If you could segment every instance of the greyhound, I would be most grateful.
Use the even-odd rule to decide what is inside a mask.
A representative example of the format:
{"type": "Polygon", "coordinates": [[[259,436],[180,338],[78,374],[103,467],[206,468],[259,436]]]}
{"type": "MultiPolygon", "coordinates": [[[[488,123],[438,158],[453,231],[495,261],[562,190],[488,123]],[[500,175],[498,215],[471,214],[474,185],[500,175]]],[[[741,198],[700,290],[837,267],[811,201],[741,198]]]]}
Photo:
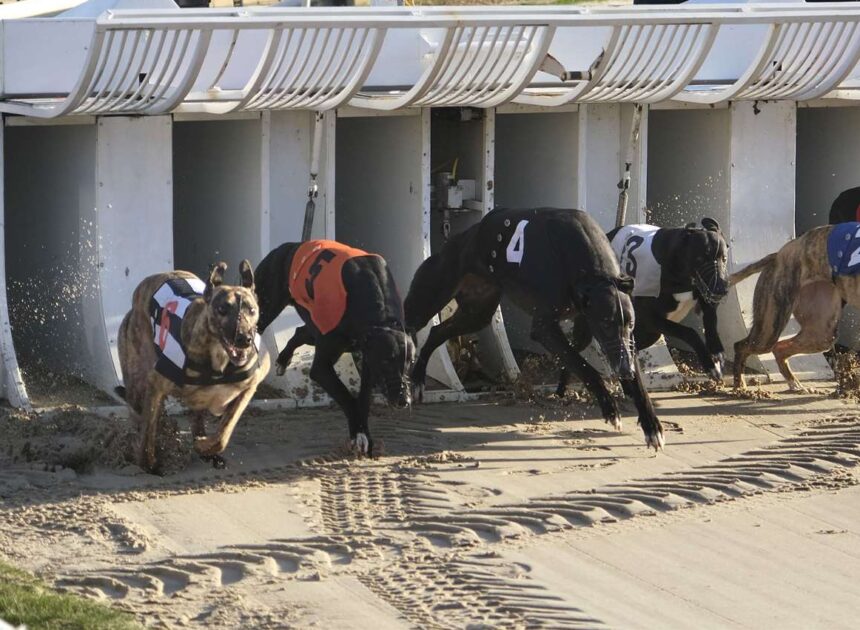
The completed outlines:
{"type": "Polygon", "coordinates": [[[387,265],[383,257],[330,240],[315,240],[302,243],[284,243],[266,256],[256,268],[257,288],[261,311],[258,327],[262,333],[286,306],[293,305],[304,322],[295,332],[277,358],[277,374],[283,375],[297,348],[303,345],[316,346],[309,376],[324,389],[346,414],[353,447],[359,454],[373,455],[373,442],[370,436],[368,421],[371,394],[374,384],[380,384],[389,403],[399,409],[411,405],[411,388],[407,374],[414,358],[414,346],[411,338],[405,333],[401,300],[387,265]],[[334,364],[347,350],[361,353],[361,387],[357,398],[353,397],[335,373],[334,364]]]}
{"type": "Polygon", "coordinates": [[[490,212],[478,223],[451,238],[439,252],[428,257],[417,270],[404,303],[407,329],[414,335],[452,299],[456,299],[457,311],[449,318],[432,328],[411,374],[420,395],[425,381],[427,364],[433,351],[451,337],[475,332],[490,323],[504,292],[533,316],[531,336],[579,377],[596,397],[605,420],[620,430],[621,422],[617,407],[598,372],[583,359],[561,330],[559,319],[575,316],[577,322],[586,321],[626,393],[635,402],[647,445],[659,450],[665,444],[662,427],[642,381],[633,343],[634,314],[631,296],[633,280],[622,273],[605,234],[588,214],[578,210],[541,208],[525,210],[501,209],[490,212]]]}
{"type": "MultiPolygon", "coordinates": [[[[636,318],[634,336],[638,351],[650,347],[664,334],[682,340],[695,351],[702,365],[714,380],[722,381],[724,364],[724,349],[717,330],[717,305],[728,292],[727,246],[717,221],[704,217],[701,229],[693,223],[681,228],[661,228],[650,225],[630,225],[614,229],[607,235],[620,262],[622,271],[634,277],[633,299],[636,318]],[[696,305],[702,310],[705,338],[704,342],[696,331],[679,323],[696,305]]],[[[575,336],[574,347],[582,351],[592,339],[587,321],[581,317],[574,325],[575,336]]],[[[569,375],[562,365],[557,395],[564,395],[569,375]]]]}
{"type": "Polygon", "coordinates": [[[240,267],[242,286],[228,286],[222,282],[227,266],[222,262],[216,266],[205,284],[193,274],[183,271],[160,273],[144,279],[134,291],[131,310],[124,317],[118,333],[118,348],[124,387],[117,388],[117,394],[127,402],[141,429],[139,464],[148,471],[156,470],[156,439],[165,399],[173,395],[195,412],[192,422],[195,450],[205,459],[211,460],[217,468],[226,465],[220,454],[225,450],[235,426],[270,367],[269,356],[258,354],[259,339],[256,333],[258,310],[254,287],[254,277],[249,261],[243,260],[240,267]],[[207,411],[221,418],[215,437],[205,436],[205,415],[207,411]]]}

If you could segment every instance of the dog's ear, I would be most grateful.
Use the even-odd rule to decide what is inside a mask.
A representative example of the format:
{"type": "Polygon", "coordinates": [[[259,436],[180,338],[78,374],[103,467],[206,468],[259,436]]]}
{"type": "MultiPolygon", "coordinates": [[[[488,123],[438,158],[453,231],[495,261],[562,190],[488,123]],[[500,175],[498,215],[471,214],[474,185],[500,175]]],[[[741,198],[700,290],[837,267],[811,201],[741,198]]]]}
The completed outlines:
{"type": "Polygon", "coordinates": [[[254,290],[255,286],[254,275],[253,269],[249,260],[245,259],[240,264],[240,268],[241,286],[249,289],[254,290]]]}
{"type": "Polygon", "coordinates": [[[627,294],[631,296],[633,291],[634,285],[634,279],[628,275],[622,274],[619,278],[615,279],[614,282],[617,288],[627,294]]]}
{"type": "Polygon", "coordinates": [[[716,220],[712,218],[708,217],[704,217],[701,222],[702,226],[708,231],[721,232],[720,226],[716,220]]]}
{"type": "Polygon", "coordinates": [[[227,269],[227,264],[223,262],[219,262],[212,270],[204,290],[204,298],[206,302],[210,302],[214,292],[215,287],[222,285],[224,281],[224,275],[227,269]]]}

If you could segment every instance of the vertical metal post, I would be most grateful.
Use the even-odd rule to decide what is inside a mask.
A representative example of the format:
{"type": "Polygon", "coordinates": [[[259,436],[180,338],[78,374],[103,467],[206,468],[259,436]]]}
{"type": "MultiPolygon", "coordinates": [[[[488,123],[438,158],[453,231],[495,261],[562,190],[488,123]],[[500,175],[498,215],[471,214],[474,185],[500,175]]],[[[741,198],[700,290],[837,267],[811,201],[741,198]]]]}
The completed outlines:
{"type": "Polygon", "coordinates": [[[625,224],[627,211],[632,164],[634,159],[635,149],[638,142],[643,105],[638,103],[634,107],[629,137],[626,149],[625,158],[624,172],[621,179],[618,184],[619,191],[620,190],[617,209],[615,227],[620,227],[625,224]]]}
{"type": "Polygon", "coordinates": [[[310,182],[308,193],[308,200],[306,206],[302,234],[302,242],[310,240],[313,225],[315,210],[315,201],[318,196],[318,187],[317,180],[319,168],[323,129],[324,113],[316,111],[315,115],[311,159],[310,182]]]}

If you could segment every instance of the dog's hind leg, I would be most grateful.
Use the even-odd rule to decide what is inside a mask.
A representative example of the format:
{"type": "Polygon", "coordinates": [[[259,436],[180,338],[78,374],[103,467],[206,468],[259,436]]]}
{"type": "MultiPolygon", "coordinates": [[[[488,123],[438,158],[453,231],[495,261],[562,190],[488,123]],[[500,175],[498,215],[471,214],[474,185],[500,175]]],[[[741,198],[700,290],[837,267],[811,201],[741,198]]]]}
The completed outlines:
{"type": "Polygon", "coordinates": [[[155,382],[159,379],[164,379],[160,375],[153,373],[149,381],[141,416],[141,432],[139,461],[142,468],[148,472],[153,472],[156,467],[156,444],[161,418],[166,397],[165,390],[157,386],[155,382]]]}
{"type": "Polygon", "coordinates": [[[604,419],[620,431],[621,425],[621,420],[615,403],[600,375],[573,347],[564,334],[560,327],[556,316],[549,314],[535,314],[532,324],[531,335],[532,339],[542,344],[551,354],[559,359],[568,370],[578,377],[595,397],[601,409],[604,419]]]}
{"type": "MultiPolygon", "coordinates": [[[[582,315],[578,315],[574,318],[571,344],[574,351],[580,353],[587,347],[592,340],[593,336],[586,317],[582,315]]],[[[559,381],[556,392],[557,397],[564,397],[570,378],[570,372],[563,363],[560,368],[559,381]]]]}
{"type": "Polygon", "coordinates": [[[499,304],[501,297],[500,291],[490,283],[478,281],[460,291],[456,297],[458,308],[452,316],[432,328],[426,341],[422,347],[412,372],[412,385],[418,389],[417,400],[423,399],[423,388],[426,376],[426,368],[432,354],[437,348],[453,337],[477,332],[489,324],[499,304]]]}
{"type": "Polygon", "coordinates": [[[753,301],[753,325],[747,337],[734,344],[734,387],[745,388],[745,381],[743,373],[746,360],[751,354],[760,354],[770,351],[779,340],[779,336],[787,324],[794,308],[797,293],[796,280],[793,276],[785,278],[780,282],[779,278],[796,273],[794,269],[774,269],[774,264],[763,270],[756,284],[753,301]]]}
{"type": "Polygon", "coordinates": [[[801,289],[794,314],[801,328],[793,338],[778,341],[772,350],[780,371],[787,383],[790,391],[797,392],[805,391],[791,369],[787,361],[792,355],[822,352],[832,347],[836,337],[836,332],[843,303],[833,284],[829,282],[816,282],[805,286],[801,289]]]}
{"type": "Polygon", "coordinates": [[[279,376],[284,374],[293,357],[295,350],[304,345],[314,345],[314,337],[309,331],[306,325],[296,329],[293,335],[288,341],[286,345],[277,358],[277,365],[276,372],[279,376]]]}

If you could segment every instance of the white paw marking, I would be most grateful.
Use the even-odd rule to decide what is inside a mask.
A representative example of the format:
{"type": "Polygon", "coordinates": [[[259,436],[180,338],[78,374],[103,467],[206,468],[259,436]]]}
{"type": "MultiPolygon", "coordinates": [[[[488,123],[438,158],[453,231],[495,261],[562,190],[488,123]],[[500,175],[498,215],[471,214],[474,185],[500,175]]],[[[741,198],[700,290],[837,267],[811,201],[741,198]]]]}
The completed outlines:
{"type": "Polygon", "coordinates": [[[356,437],[353,441],[353,450],[354,450],[361,454],[367,454],[369,447],[369,441],[367,437],[364,433],[358,433],[356,437]]]}
{"type": "Polygon", "coordinates": [[[663,433],[659,430],[656,435],[646,434],[646,446],[649,448],[654,448],[655,451],[659,451],[664,449],[665,443],[665,439],[663,433]]]}

